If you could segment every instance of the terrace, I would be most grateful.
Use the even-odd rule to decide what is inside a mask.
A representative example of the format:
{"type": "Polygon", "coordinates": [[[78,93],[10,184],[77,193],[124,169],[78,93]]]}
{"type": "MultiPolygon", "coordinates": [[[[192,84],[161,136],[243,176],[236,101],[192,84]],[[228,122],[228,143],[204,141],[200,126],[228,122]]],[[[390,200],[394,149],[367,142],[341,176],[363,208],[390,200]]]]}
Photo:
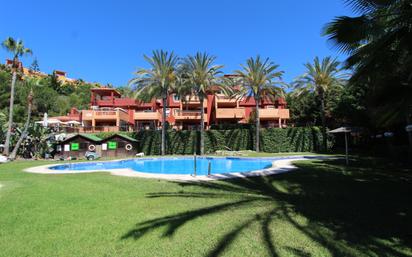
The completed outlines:
{"type": "Polygon", "coordinates": [[[150,110],[147,110],[143,111],[135,111],[134,116],[134,120],[160,120],[161,116],[159,112],[150,110]]]}
{"type": "Polygon", "coordinates": [[[219,119],[241,119],[245,118],[245,109],[243,108],[218,108],[220,109],[216,109],[216,118],[219,119]]]}
{"type": "Polygon", "coordinates": [[[126,111],[119,108],[111,110],[107,109],[107,110],[103,109],[99,110],[82,110],[82,118],[84,121],[103,120],[119,120],[128,121],[129,117],[127,112],[126,111]]]}
{"type": "Polygon", "coordinates": [[[226,96],[221,94],[217,94],[215,99],[218,106],[227,105],[229,105],[234,106],[232,105],[238,106],[238,99],[231,97],[226,96]]]}
{"type": "MultiPolygon", "coordinates": [[[[183,106],[200,106],[200,102],[199,97],[195,96],[188,96],[183,100],[181,100],[182,107],[183,106]]],[[[207,99],[204,99],[203,106],[205,109],[207,106],[207,99]]]]}
{"type": "MultiPolygon", "coordinates": [[[[192,120],[200,120],[201,118],[201,112],[198,110],[183,110],[175,109],[173,113],[174,116],[177,121],[192,120]]],[[[204,117],[204,121],[207,122],[207,116],[205,112],[204,117]]]]}
{"type": "Polygon", "coordinates": [[[109,97],[107,98],[95,100],[95,104],[98,106],[132,106],[137,105],[136,101],[135,99],[127,98],[111,98],[109,97]]]}
{"type": "Polygon", "coordinates": [[[259,112],[260,119],[264,119],[268,120],[273,119],[289,119],[289,109],[285,109],[269,108],[261,108],[260,107],[259,112]]]}

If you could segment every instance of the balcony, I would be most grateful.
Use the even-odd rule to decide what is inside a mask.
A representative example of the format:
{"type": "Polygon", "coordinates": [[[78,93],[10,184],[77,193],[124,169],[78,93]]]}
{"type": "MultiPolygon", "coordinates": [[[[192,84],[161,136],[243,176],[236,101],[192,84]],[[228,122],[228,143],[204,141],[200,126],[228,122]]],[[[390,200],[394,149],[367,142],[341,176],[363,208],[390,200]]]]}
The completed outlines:
{"type": "Polygon", "coordinates": [[[159,120],[160,118],[160,113],[156,111],[139,111],[134,113],[134,120],[159,120]]]}
{"type": "MultiPolygon", "coordinates": [[[[201,119],[201,115],[200,111],[193,111],[179,110],[175,110],[173,113],[175,118],[177,121],[190,120],[199,120],[201,119]]],[[[204,114],[204,121],[207,122],[207,116],[208,115],[204,114]]]]}
{"type": "Polygon", "coordinates": [[[117,120],[117,119],[121,120],[128,121],[129,119],[128,113],[122,110],[83,110],[82,113],[82,118],[84,121],[99,120],[117,120]]]}
{"type": "Polygon", "coordinates": [[[114,106],[112,107],[119,106],[136,106],[137,104],[136,100],[135,99],[127,98],[115,98],[111,99],[110,98],[106,99],[96,100],[95,102],[97,106],[114,106]]]}
{"type": "Polygon", "coordinates": [[[83,126],[85,127],[81,127],[74,129],[77,133],[91,133],[108,132],[114,132],[125,131],[129,131],[129,128],[126,126],[83,126]]]}
{"type": "Polygon", "coordinates": [[[216,97],[216,101],[219,106],[219,104],[226,105],[237,105],[237,101],[238,102],[236,98],[229,97],[224,95],[217,95],[216,97]]]}
{"type": "Polygon", "coordinates": [[[219,119],[243,119],[245,116],[245,109],[243,108],[220,108],[216,109],[216,118],[219,119]]]}
{"type": "Polygon", "coordinates": [[[285,119],[289,119],[289,109],[281,109],[269,108],[267,109],[259,109],[259,113],[260,119],[267,120],[278,119],[280,118],[285,119]]]}
{"type": "Polygon", "coordinates": [[[280,118],[285,119],[290,119],[290,114],[289,109],[279,109],[279,114],[280,118]]]}
{"type": "MultiPolygon", "coordinates": [[[[199,97],[195,96],[186,96],[184,100],[181,101],[182,105],[185,106],[200,106],[200,102],[199,97]]],[[[207,108],[207,99],[204,99],[203,106],[205,108],[207,108]]]]}

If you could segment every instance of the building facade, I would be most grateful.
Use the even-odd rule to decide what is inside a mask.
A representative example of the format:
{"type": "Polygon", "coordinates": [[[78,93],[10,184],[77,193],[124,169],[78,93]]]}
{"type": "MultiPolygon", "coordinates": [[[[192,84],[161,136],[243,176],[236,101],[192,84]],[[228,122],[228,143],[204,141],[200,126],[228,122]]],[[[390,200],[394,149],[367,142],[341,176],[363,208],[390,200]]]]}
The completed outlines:
{"type": "MultiPolygon", "coordinates": [[[[74,107],[71,112],[65,116],[49,117],[64,122],[76,121],[81,125],[76,128],[79,132],[85,133],[124,131],[132,131],[152,129],[160,129],[162,126],[163,104],[160,99],[154,99],[149,102],[144,102],[131,98],[123,97],[115,88],[91,88],[90,109],[77,111],[74,107]]],[[[172,94],[167,98],[166,115],[166,119],[169,128],[178,130],[185,129],[196,129],[200,126],[201,112],[202,107],[204,110],[204,116],[205,128],[208,129],[213,125],[226,124],[245,124],[250,122],[254,123],[256,104],[253,98],[234,99],[219,93],[210,93],[204,101],[203,107],[197,96],[187,96],[186,99],[180,99],[177,95],[172,94]]],[[[259,112],[262,127],[285,127],[289,118],[289,113],[286,102],[283,98],[278,98],[275,102],[268,99],[263,99],[259,105],[259,112]]]]}

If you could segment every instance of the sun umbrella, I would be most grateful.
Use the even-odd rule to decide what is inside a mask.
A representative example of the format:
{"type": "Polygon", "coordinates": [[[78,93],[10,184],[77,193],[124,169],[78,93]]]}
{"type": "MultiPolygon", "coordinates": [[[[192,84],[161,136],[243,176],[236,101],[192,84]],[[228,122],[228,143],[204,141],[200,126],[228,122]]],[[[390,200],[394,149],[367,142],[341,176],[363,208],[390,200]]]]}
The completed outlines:
{"type": "Polygon", "coordinates": [[[346,161],[346,165],[350,164],[349,163],[348,154],[348,144],[347,133],[349,133],[353,130],[349,127],[342,127],[335,129],[328,132],[329,133],[333,133],[331,134],[338,133],[344,133],[345,137],[345,149],[346,161]]]}

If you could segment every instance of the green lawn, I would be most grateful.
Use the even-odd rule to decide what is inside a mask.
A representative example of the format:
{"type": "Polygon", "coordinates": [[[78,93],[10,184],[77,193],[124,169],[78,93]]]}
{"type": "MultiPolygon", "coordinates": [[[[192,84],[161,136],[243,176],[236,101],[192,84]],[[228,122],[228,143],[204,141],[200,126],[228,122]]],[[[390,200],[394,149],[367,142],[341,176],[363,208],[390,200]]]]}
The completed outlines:
{"type": "Polygon", "coordinates": [[[168,256],[375,256],[412,256],[412,200],[412,175],[411,171],[370,159],[352,162],[351,168],[345,168],[340,161],[306,161],[297,163],[301,170],[281,175],[207,183],[183,183],[113,176],[106,173],[59,175],[42,175],[23,173],[21,169],[35,165],[46,164],[46,162],[17,162],[0,165],[0,256],[168,256]]]}

